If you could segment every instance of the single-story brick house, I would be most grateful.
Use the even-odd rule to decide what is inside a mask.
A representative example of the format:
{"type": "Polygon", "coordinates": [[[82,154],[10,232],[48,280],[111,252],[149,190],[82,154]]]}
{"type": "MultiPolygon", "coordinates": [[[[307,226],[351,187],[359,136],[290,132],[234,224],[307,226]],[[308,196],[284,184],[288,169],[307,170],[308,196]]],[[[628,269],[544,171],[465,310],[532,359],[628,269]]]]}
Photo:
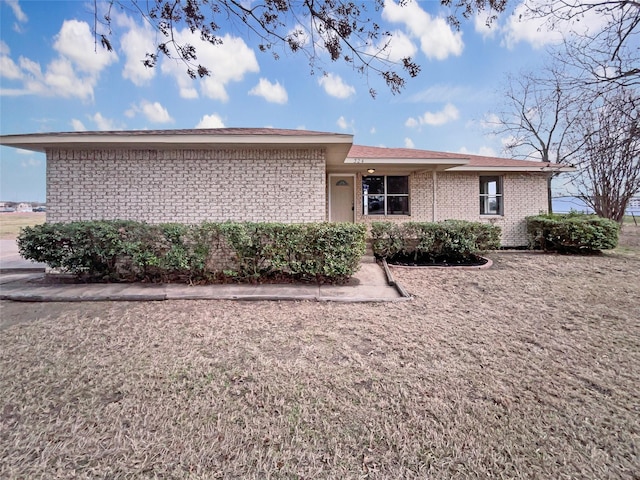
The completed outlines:
{"type": "Polygon", "coordinates": [[[570,171],[571,167],[546,163],[401,148],[388,148],[353,145],[353,135],[300,130],[236,128],[219,129],[50,133],[0,136],[0,144],[45,153],[47,161],[47,222],[97,219],[128,219],[152,222],[251,221],[303,222],[330,221],[433,221],[459,219],[494,223],[502,227],[504,246],[526,245],[525,216],[547,211],[547,179],[553,172],[570,171]]]}

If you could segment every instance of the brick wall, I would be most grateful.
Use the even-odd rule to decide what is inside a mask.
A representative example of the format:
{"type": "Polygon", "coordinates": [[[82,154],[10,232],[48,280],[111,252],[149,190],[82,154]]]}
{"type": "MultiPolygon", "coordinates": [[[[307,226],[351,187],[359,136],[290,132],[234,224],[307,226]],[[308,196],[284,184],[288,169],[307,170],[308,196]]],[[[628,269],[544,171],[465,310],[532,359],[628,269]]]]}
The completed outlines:
{"type": "Polygon", "coordinates": [[[547,211],[547,185],[546,176],[526,173],[504,173],[503,178],[503,215],[479,215],[479,173],[465,173],[443,172],[438,174],[437,209],[437,220],[457,219],[490,223],[500,226],[502,230],[501,245],[511,247],[527,245],[526,223],[525,217],[547,211]]]}
{"type": "Polygon", "coordinates": [[[214,221],[234,220],[249,221],[311,222],[325,220],[325,154],[323,149],[263,149],[169,150],[60,150],[47,151],[47,222],[100,219],[127,219],[145,221],[152,223],[167,222],[197,223],[205,220],[214,221]]]}
{"type": "MultiPolygon", "coordinates": [[[[502,245],[511,247],[527,245],[527,241],[525,217],[547,211],[547,185],[545,176],[525,173],[507,173],[503,175],[504,216],[479,215],[479,174],[468,172],[438,172],[435,202],[435,221],[452,219],[485,222],[500,226],[502,230],[502,245]]],[[[362,211],[362,197],[356,199],[356,221],[368,223],[379,221],[403,222],[410,221],[434,221],[432,172],[410,174],[410,216],[363,216],[362,211]]],[[[357,181],[357,192],[361,196],[362,188],[362,178],[359,174],[357,181]]]]}

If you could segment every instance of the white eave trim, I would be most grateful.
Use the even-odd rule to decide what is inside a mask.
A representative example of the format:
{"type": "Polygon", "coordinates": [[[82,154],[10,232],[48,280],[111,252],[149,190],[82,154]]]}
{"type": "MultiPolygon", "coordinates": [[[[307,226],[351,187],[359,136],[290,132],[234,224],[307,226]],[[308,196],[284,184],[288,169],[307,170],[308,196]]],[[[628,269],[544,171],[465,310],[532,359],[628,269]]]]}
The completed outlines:
{"type": "Polygon", "coordinates": [[[576,167],[564,166],[558,166],[550,167],[546,166],[542,167],[520,166],[458,166],[447,169],[446,171],[457,171],[480,172],[527,172],[544,173],[567,172],[572,172],[576,171],[576,167]]]}
{"type": "Polygon", "coordinates": [[[378,158],[356,157],[347,157],[344,162],[344,164],[375,165],[383,165],[391,167],[406,165],[444,165],[461,166],[469,164],[469,159],[431,159],[409,158],[378,158]]]}
{"type": "Polygon", "coordinates": [[[345,134],[327,135],[271,135],[267,134],[245,135],[147,135],[143,134],[129,135],[118,133],[111,135],[107,134],[95,135],[75,135],[71,134],[53,135],[46,134],[42,135],[33,134],[0,136],[0,145],[35,151],[43,152],[48,148],[54,148],[60,146],[92,146],[101,147],[118,146],[122,147],[145,146],[161,146],[178,145],[183,146],[230,145],[346,145],[352,145],[353,136],[345,134]]]}

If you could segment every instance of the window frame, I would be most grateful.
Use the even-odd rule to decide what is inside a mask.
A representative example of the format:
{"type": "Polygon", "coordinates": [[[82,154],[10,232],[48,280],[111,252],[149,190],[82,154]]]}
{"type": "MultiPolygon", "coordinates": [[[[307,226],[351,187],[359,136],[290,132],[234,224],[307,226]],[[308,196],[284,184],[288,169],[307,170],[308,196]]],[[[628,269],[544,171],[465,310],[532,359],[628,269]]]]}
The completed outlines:
{"type": "Polygon", "coordinates": [[[480,215],[485,216],[504,216],[504,200],[503,175],[479,175],[479,207],[480,215]],[[489,204],[491,199],[495,199],[497,207],[495,212],[491,211],[489,204]],[[496,192],[491,194],[489,184],[496,182],[496,192]]]}
{"type": "Polygon", "coordinates": [[[411,212],[410,195],[410,175],[363,175],[362,180],[362,215],[368,217],[406,216],[410,216],[411,212]],[[364,194],[365,179],[370,177],[383,177],[383,193],[371,194],[364,194]],[[406,179],[406,193],[388,193],[388,177],[400,177],[406,179]],[[389,204],[388,199],[391,198],[403,198],[407,197],[407,213],[388,213],[389,204]],[[376,197],[383,197],[384,205],[384,213],[380,214],[372,214],[368,212],[369,196],[376,197]]]}

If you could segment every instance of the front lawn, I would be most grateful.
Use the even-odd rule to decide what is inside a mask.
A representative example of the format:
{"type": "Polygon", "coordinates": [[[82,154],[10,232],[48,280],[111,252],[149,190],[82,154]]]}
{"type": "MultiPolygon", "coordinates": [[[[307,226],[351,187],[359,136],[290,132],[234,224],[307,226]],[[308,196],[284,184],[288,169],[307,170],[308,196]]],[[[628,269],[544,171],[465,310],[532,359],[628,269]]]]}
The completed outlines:
{"type": "Polygon", "coordinates": [[[606,255],[581,257],[532,253],[490,253],[494,266],[488,270],[393,270],[397,280],[417,298],[408,303],[362,304],[191,301],[147,303],[0,304],[0,478],[382,478],[636,478],[640,468],[640,421],[638,395],[640,388],[640,249],[636,230],[623,232],[623,247],[606,255]]]}

